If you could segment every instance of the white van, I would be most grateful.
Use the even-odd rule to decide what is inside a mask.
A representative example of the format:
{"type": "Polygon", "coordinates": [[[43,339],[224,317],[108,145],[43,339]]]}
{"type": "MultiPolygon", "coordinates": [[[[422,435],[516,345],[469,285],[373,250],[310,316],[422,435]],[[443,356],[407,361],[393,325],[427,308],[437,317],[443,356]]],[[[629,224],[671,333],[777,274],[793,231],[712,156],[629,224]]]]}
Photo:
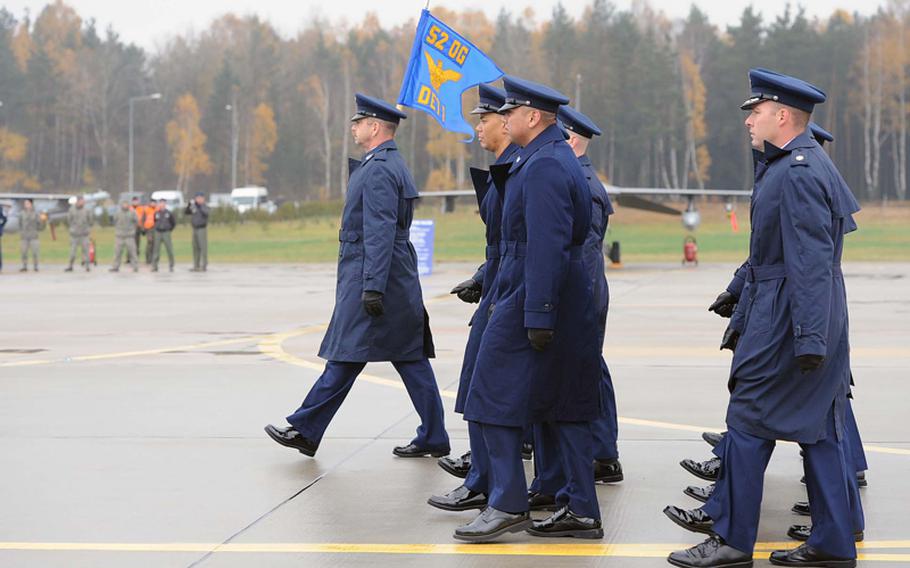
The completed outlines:
{"type": "Polygon", "coordinates": [[[152,192],[151,197],[151,201],[157,201],[163,199],[167,202],[168,208],[175,214],[182,213],[186,206],[186,201],[184,196],[181,192],[174,190],[161,190],[152,192]]]}
{"type": "Polygon", "coordinates": [[[235,206],[232,200],[231,193],[223,192],[225,193],[220,193],[216,192],[209,195],[207,201],[209,206],[213,208],[224,207],[234,208],[235,206]]]}
{"type": "Polygon", "coordinates": [[[235,207],[241,214],[254,209],[261,209],[265,210],[269,213],[274,213],[277,208],[268,198],[268,190],[263,187],[252,186],[233,189],[231,193],[231,200],[235,207]]]}

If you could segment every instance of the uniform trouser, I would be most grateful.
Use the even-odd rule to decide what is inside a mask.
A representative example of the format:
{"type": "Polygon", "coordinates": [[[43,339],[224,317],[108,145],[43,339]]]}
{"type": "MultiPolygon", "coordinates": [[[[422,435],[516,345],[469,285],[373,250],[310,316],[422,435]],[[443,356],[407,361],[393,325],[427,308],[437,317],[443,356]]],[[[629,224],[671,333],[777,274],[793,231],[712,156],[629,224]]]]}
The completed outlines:
{"type": "Polygon", "coordinates": [[[594,442],[594,457],[599,460],[618,459],[618,453],[617,441],[618,435],[618,422],[614,388],[611,376],[605,360],[601,357],[602,380],[600,387],[603,404],[603,417],[590,423],[594,442]]]}
{"type": "Polygon", "coordinates": [[[192,242],[194,269],[200,270],[205,270],[207,267],[207,227],[194,227],[192,234],[192,242]]]}
{"type": "Polygon", "coordinates": [[[868,466],[857,424],[852,407],[852,401],[848,398],[844,425],[845,433],[845,440],[849,445],[849,450],[848,457],[851,461],[857,472],[863,472],[867,470],[868,466]]]}
{"type": "Polygon", "coordinates": [[[141,239],[142,233],[140,229],[137,229],[135,233],[134,239],[136,252],[138,258],[141,253],[141,239]]]}
{"type": "Polygon", "coordinates": [[[81,247],[82,259],[83,264],[87,267],[89,264],[89,249],[90,245],[88,235],[84,236],[71,236],[71,241],[69,261],[69,267],[71,268],[74,264],[77,248],[81,247]]]}
{"type": "Polygon", "coordinates": [[[27,268],[29,252],[31,252],[34,268],[37,269],[39,260],[40,244],[39,240],[37,238],[33,239],[29,239],[23,238],[20,243],[20,248],[22,264],[22,268],[27,268]]]}
{"type": "Polygon", "coordinates": [[[844,438],[845,450],[848,460],[858,473],[866,471],[868,467],[862,441],[858,429],[858,427],[852,407],[852,400],[848,398],[845,412],[844,433],[844,438]]]}
{"type": "Polygon", "coordinates": [[[536,475],[530,490],[543,494],[555,496],[558,504],[567,505],[572,512],[580,516],[599,519],[600,513],[595,487],[593,465],[593,451],[594,443],[591,422],[557,422],[534,424],[535,449],[534,456],[536,475]]]}
{"type": "Polygon", "coordinates": [[[489,493],[489,457],[488,450],[485,443],[481,426],[475,422],[467,421],[471,455],[471,466],[464,482],[464,486],[472,491],[485,494],[489,493]]]}
{"type": "Polygon", "coordinates": [[[145,260],[146,264],[151,264],[153,260],[153,252],[155,240],[156,231],[153,229],[148,229],[146,232],[146,249],[145,260]]]}
{"type": "MultiPolygon", "coordinates": [[[[723,461],[714,492],[703,510],[714,520],[713,531],[731,546],[745,552],[753,551],[757,535],[763,489],[764,473],[776,443],[729,427],[727,435],[714,451],[723,461]]],[[[861,511],[861,505],[851,488],[851,482],[855,486],[855,473],[845,454],[843,442],[837,438],[832,407],[826,419],[826,438],[813,444],[799,444],[804,452],[804,464],[811,511],[813,528],[807,544],[829,555],[846,558],[855,558],[854,520],[861,511]]]]}
{"type": "Polygon", "coordinates": [[[534,437],[533,426],[529,425],[523,428],[522,441],[523,445],[529,445],[533,446],[534,442],[534,437]]]}
{"type": "Polygon", "coordinates": [[[158,268],[161,245],[164,244],[168,255],[169,265],[170,269],[174,267],[174,258],[171,234],[169,231],[155,231],[152,262],[153,268],[158,268]]]}
{"type": "Polygon", "coordinates": [[[138,263],[136,245],[134,240],[129,237],[115,237],[115,247],[113,268],[118,270],[121,263],[121,259],[124,247],[126,249],[128,262],[136,269],[138,269],[138,263]]]}
{"type": "Polygon", "coordinates": [[[476,459],[487,460],[489,471],[489,490],[487,494],[489,505],[498,510],[513,513],[527,512],[529,508],[526,482],[521,450],[523,431],[521,427],[502,426],[483,423],[477,423],[481,432],[486,452],[483,456],[474,453],[472,447],[472,468],[476,459]]]}
{"type": "MultiPolygon", "coordinates": [[[[328,361],[322,374],[308,393],[300,408],[287,417],[287,421],[302,435],[318,444],[321,440],[332,419],[340,407],[366,363],[358,363],[328,361]]],[[[404,384],[421,422],[416,435],[412,442],[419,447],[434,450],[448,450],[450,446],[444,423],[444,412],[440,394],[433,371],[427,358],[418,361],[392,362],[404,384]]]]}

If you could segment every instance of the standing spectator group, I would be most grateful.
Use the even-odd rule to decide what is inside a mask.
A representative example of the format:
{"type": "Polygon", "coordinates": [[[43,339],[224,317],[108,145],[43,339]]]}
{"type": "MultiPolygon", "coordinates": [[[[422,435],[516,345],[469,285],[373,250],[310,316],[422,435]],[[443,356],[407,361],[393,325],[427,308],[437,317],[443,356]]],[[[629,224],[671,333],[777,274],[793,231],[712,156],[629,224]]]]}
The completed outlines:
{"type": "MultiPolygon", "coordinates": [[[[119,272],[124,252],[134,272],[138,272],[142,243],[145,239],[145,262],[152,266],[151,272],[158,272],[162,244],[167,252],[169,271],[174,272],[175,260],[171,232],[176,228],[177,220],[164,199],[142,204],[138,196],[130,201],[123,200],[113,215],[114,235],[114,247],[113,262],[109,272],[119,272]]],[[[70,238],[70,252],[65,272],[73,272],[78,250],[82,265],[88,273],[92,264],[96,264],[94,242],[90,236],[96,220],[91,208],[86,206],[85,198],[80,195],[65,216],[70,238]]],[[[21,244],[21,272],[27,272],[30,257],[34,271],[38,272],[40,247],[39,234],[46,226],[49,218],[46,212],[37,213],[32,199],[24,199],[18,216],[21,244]]],[[[193,272],[206,272],[208,263],[207,244],[207,227],[210,211],[203,193],[197,193],[183,212],[189,217],[192,228],[193,272]]],[[[8,218],[6,211],[0,206],[0,238],[8,218]]],[[[2,247],[0,247],[0,269],[2,269],[2,247]]]]}

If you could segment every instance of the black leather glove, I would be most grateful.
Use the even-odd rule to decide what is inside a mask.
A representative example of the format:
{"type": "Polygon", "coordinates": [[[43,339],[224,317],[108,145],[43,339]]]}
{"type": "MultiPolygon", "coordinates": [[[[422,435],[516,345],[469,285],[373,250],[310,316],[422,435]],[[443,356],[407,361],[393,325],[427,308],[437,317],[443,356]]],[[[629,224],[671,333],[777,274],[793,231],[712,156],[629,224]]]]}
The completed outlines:
{"type": "Polygon", "coordinates": [[[451,294],[456,294],[461,301],[468,303],[478,303],[480,300],[482,292],[482,284],[472,278],[458,284],[452,289],[451,294]]]}
{"type": "Polygon", "coordinates": [[[716,313],[721,317],[726,318],[730,318],[734,312],[738,301],[738,297],[727,291],[723,291],[709,307],[707,311],[712,311],[716,313]]]}
{"type": "Polygon", "coordinates": [[[554,336],[554,330],[532,328],[528,330],[527,335],[533,349],[537,351],[544,351],[546,347],[550,344],[554,336]]]}
{"type": "Polygon", "coordinates": [[[808,354],[810,355],[802,355],[797,357],[797,362],[799,366],[801,373],[804,374],[821,368],[824,362],[824,356],[808,354]]]}
{"type": "Polygon", "coordinates": [[[384,315],[383,297],[382,293],[374,291],[364,291],[362,295],[362,300],[366,313],[372,317],[378,317],[384,315]]]}
{"type": "Polygon", "coordinates": [[[720,350],[728,349],[734,353],[740,336],[740,332],[730,327],[725,330],[723,337],[722,342],[720,346],[720,350]]]}

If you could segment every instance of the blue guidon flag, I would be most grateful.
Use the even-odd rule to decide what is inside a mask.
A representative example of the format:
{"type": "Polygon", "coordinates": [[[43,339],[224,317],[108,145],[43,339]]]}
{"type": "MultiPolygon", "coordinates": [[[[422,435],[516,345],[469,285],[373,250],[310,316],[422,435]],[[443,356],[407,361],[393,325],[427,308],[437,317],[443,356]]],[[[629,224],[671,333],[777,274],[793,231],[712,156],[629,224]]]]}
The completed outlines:
{"type": "Polygon", "coordinates": [[[464,91],[481,83],[489,83],[504,74],[489,57],[463,37],[424,9],[421,13],[409,62],[407,66],[397,104],[422,110],[434,117],[444,129],[472,136],[466,142],[473,140],[474,128],[463,118],[461,98],[464,91]]]}

